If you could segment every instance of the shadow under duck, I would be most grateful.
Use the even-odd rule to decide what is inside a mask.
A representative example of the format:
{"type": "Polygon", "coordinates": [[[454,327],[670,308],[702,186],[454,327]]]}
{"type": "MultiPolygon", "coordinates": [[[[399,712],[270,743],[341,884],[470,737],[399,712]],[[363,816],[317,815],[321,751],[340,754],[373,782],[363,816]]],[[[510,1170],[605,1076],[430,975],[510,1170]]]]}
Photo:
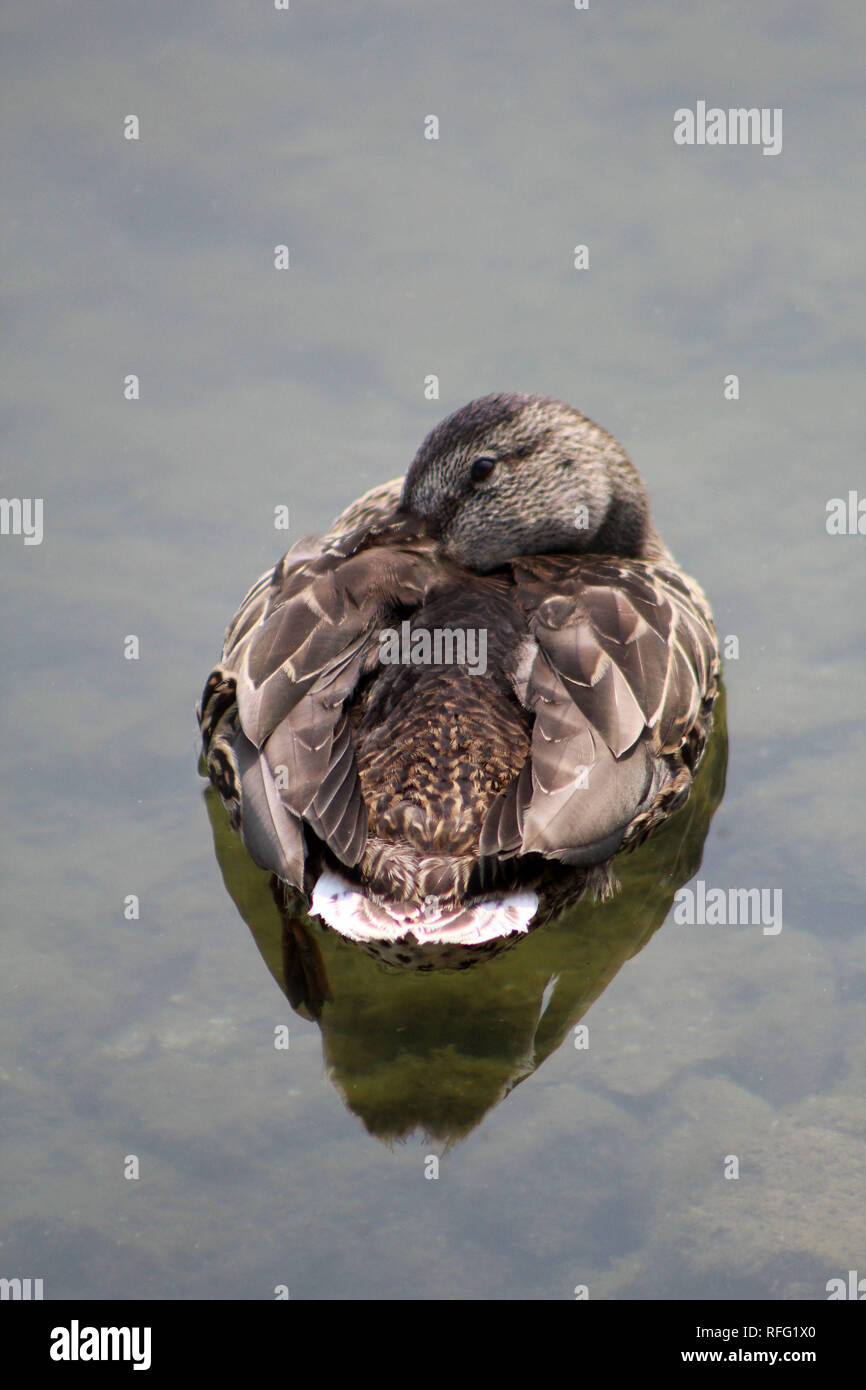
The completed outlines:
{"type": "Polygon", "coordinates": [[[638,472],[614,437],[569,406],[541,395],[497,394],[475,400],[440,423],[423,442],[405,478],[374,488],[343,512],[325,537],[300,540],[247,594],[227,631],[221,660],[207,679],[198,713],[207,772],[253,859],[291,889],[312,896],[312,911],[345,936],[361,941],[488,942],[530,927],[545,883],[560,897],[566,882],[601,899],[611,891],[613,855],[638,842],[686,800],[710,727],[721,667],[712,617],[703,591],[678,566],[652,526],[647,492],[638,472]],[[475,661],[452,660],[468,649],[475,661]]]}

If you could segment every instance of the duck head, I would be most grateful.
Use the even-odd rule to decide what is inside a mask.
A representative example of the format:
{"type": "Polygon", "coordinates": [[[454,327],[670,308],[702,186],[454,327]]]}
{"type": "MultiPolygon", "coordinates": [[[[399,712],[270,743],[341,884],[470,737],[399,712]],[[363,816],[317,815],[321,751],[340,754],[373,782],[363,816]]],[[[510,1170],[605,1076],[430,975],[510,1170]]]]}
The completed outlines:
{"type": "Polygon", "coordinates": [[[405,478],[401,501],[403,509],[425,520],[440,539],[446,553],[465,566],[483,572],[491,570],[520,554],[593,552],[637,557],[642,555],[651,527],[648,497],[642,479],[615,438],[567,404],[540,395],[496,394],[476,399],[441,422],[422,443],[405,478]]]}

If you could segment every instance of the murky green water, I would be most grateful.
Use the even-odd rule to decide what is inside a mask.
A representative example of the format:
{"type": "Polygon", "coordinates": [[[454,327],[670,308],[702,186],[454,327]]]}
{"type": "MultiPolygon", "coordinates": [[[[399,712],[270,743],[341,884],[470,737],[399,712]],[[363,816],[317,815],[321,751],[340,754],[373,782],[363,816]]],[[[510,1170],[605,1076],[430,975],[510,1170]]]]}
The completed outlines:
{"type": "Polygon", "coordinates": [[[854,3],[676,6],[538,4],[293,4],[290,13],[219,3],[7,7],[4,102],[12,129],[3,224],[7,290],[3,497],[44,499],[43,543],[2,534],[4,751],[0,1277],[42,1277],[46,1297],[267,1298],[283,1283],[295,1298],[569,1298],[584,1283],[593,1298],[824,1297],[827,1279],[866,1269],[866,960],[862,794],[866,536],[827,534],[827,501],[866,491],[863,468],[862,109],[857,90],[865,17],[854,3]],[[621,437],[648,483],[660,532],[710,595],[727,649],[728,790],[709,824],[725,768],[720,737],[690,807],[622,867],[622,896],[599,911],[582,907],[481,967],[455,975],[401,975],[314,929],[307,957],[289,954],[266,880],[245,862],[197,777],[194,704],[238,598],[292,538],[321,528],[363,488],[400,473],[432,423],[473,396],[495,389],[537,390],[569,400],[621,437]],[[672,112],[697,103],[784,109],[784,148],[675,146],[672,112]],[[680,882],[782,892],[783,929],[678,924],[670,903],[680,882]],[[320,1008],[292,1007],[275,981],[286,961],[327,981],[320,1008]],[[122,138],[126,115],[139,115],[140,140],[122,138]],[[272,268],[279,243],[290,246],[290,271],[272,268]],[[135,373],[141,399],[124,401],[123,378],[135,373]],[[281,504],[290,508],[289,536],[272,523],[281,504]],[[423,138],[428,114],[440,117],[439,141],[423,138]],[[572,268],[579,243],[589,246],[589,269],[572,268]]]}

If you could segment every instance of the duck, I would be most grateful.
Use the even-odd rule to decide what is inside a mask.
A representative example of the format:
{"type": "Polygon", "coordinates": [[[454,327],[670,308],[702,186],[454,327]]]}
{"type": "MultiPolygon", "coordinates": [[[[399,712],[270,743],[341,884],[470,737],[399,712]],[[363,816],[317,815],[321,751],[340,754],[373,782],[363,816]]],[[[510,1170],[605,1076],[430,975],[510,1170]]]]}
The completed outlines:
{"type": "Polygon", "coordinates": [[[528,931],[538,917],[543,882],[565,876],[601,901],[615,890],[614,857],[640,842],[685,803],[707,742],[720,681],[720,657],[712,613],[702,588],[680,568],[654,528],[645,481],[614,436],[566,403],[543,395],[497,392],[472,401],[440,422],[425,438],[405,475],[372,488],[339,515],[325,536],[301,538],[247,593],[227,628],[220,659],[208,675],[198,708],[203,764],[250,856],[326,925],[354,942],[486,944],[528,931]]]}

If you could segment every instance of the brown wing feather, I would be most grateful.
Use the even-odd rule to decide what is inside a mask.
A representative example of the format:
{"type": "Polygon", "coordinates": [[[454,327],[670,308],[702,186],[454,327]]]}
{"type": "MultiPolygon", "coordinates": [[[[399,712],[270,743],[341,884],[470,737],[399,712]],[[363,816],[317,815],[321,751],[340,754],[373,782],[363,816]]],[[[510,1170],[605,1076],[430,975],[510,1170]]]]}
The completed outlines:
{"type": "MultiPolygon", "coordinates": [[[[396,612],[416,608],[434,583],[437,575],[423,537],[406,546],[411,526],[394,519],[400,490],[392,484],[377,489],[348,510],[321,542],[301,541],[250,590],[228,630],[216,689],[234,688],[233,728],[223,719],[220,756],[245,765],[233,783],[241,829],[254,857],[299,887],[297,844],[290,831],[305,821],[346,865],[359,862],[366,842],[367,821],[346,709],[362,677],[378,661],[378,634],[396,612]]],[[[201,714],[203,731],[209,720],[206,697],[201,714]]]]}
{"type": "Polygon", "coordinates": [[[673,769],[664,759],[680,750],[706,702],[711,702],[719,669],[713,622],[702,593],[667,566],[640,561],[589,558],[535,557],[515,562],[516,598],[524,609],[536,648],[522,696],[535,715],[529,765],[492,807],[483,829],[480,848],[482,855],[536,852],[577,864],[598,862],[616,852],[630,827],[672,779],[673,769]]]}

